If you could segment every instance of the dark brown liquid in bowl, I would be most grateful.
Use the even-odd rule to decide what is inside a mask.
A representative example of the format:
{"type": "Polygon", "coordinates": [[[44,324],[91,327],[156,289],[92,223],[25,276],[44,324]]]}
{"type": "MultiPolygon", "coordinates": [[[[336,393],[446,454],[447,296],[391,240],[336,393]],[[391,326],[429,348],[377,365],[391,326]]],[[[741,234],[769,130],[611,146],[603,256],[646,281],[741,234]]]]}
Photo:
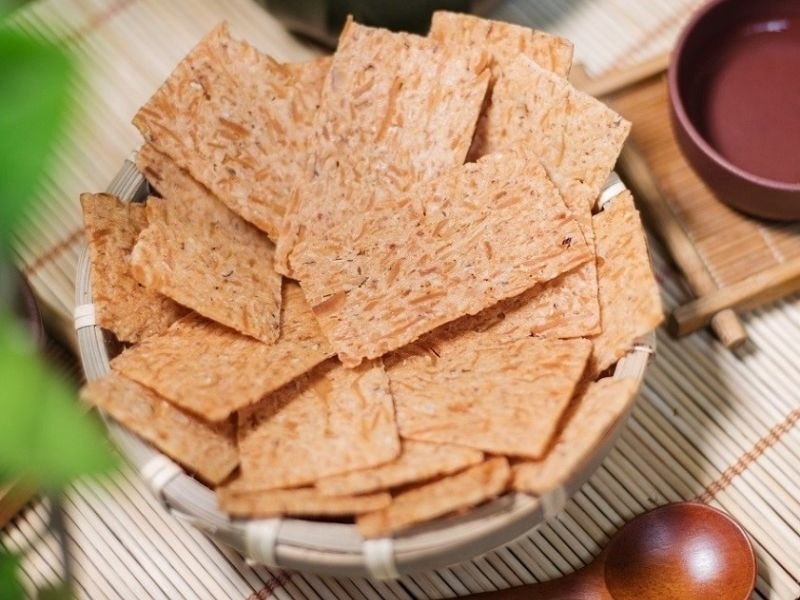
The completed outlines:
{"type": "Polygon", "coordinates": [[[716,42],[706,45],[706,55],[701,58],[705,66],[690,89],[692,120],[711,146],[734,165],[752,174],[775,181],[792,184],[800,184],[800,16],[745,23],[716,42]]]}

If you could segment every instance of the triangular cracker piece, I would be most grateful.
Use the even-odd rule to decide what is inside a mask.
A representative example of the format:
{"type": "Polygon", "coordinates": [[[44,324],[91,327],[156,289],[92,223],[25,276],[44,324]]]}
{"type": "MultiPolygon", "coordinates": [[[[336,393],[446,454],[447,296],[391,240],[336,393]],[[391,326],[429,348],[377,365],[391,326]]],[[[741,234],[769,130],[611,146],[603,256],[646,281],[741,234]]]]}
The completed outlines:
{"type": "Polygon", "coordinates": [[[223,24],[211,31],[179,64],[167,80],[134,117],[133,122],[147,141],[169,156],[207,187],[234,211],[276,239],[290,191],[307,164],[312,123],[329,60],[325,58],[297,64],[281,64],[247,44],[230,38],[227,25],[223,24]]]}
{"type": "Polygon", "coordinates": [[[356,519],[356,526],[360,534],[366,538],[382,537],[406,529],[415,524],[477,505],[500,495],[505,489],[510,477],[510,470],[507,459],[500,456],[452,475],[412,488],[393,497],[390,505],[376,511],[358,515],[356,519]]]}
{"type": "Polygon", "coordinates": [[[134,343],[165,330],[176,320],[187,313],[188,309],[154,290],[146,289],[134,279],[130,267],[130,254],[140,232],[147,225],[145,204],[124,202],[109,194],[82,194],[80,199],[90,255],[90,276],[97,323],[102,327],[114,333],[120,341],[134,343]]]}
{"type": "Polygon", "coordinates": [[[111,361],[111,368],[156,390],[176,404],[211,421],[226,419],[233,411],[254,403],[312,368],[334,354],[316,322],[298,285],[286,280],[283,291],[281,336],[275,344],[266,344],[195,314],[188,315],[162,335],[154,337],[124,351],[111,361]]]}
{"type": "Polygon", "coordinates": [[[233,421],[211,424],[177,408],[153,391],[114,372],[110,372],[102,378],[89,382],[81,391],[82,399],[104,410],[116,420],[195,473],[210,484],[217,484],[224,480],[238,465],[238,458],[233,421]]]}
{"type": "Polygon", "coordinates": [[[168,158],[147,145],[138,152],[137,164],[165,198],[149,197],[147,204],[148,226],[142,231],[131,255],[131,268],[135,278],[145,286],[153,288],[209,318],[267,343],[277,340],[280,330],[281,275],[273,270],[274,246],[264,233],[234,213],[168,158]]]}
{"type": "Polygon", "coordinates": [[[344,368],[336,360],[329,360],[312,371],[264,398],[260,403],[240,411],[238,436],[242,465],[243,483],[255,489],[270,489],[308,485],[320,478],[356,469],[369,468],[392,460],[401,452],[388,378],[380,362],[365,364],[355,369],[344,368]]]}
{"type": "Polygon", "coordinates": [[[511,151],[488,156],[477,163],[470,163],[415,187],[408,195],[399,197],[390,205],[364,212],[325,230],[326,238],[296,247],[298,258],[315,265],[315,274],[300,282],[321,325],[344,365],[357,365],[362,358],[375,358],[412,341],[424,333],[466,314],[474,314],[504,298],[511,297],[593,259],[579,228],[540,165],[531,157],[511,151]]]}
{"type": "Polygon", "coordinates": [[[327,77],[315,123],[317,133],[314,144],[313,179],[297,188],[297,195],[288,209],[278,246],[277,265],[281,273],[302,279],[309,273],[302,257],[295,264],[289,256],[295,243],[308,235],[319,240],[328,234],[328,219],[346,221],[372,204],[380,205],[418,182],[431,178],[464,162],[486,90],[489,72],[474,73],[462,48],[416,35],[363,26],[350,21],[343,31],[327,77]]]}
{"type": "Polygon", "coordinates": [[[387,369],[395,402],[398,426],[403,438],[463,445],[491,453],[538,458],[544,453],[583,373],[591,350],[591,342],[584,339],[560,340],[529,337],[502,343],[489,333],[463,333],[453,338],[442,337],[439,344],[435,331],[419,343],[404,349],[391,359],[387,369]]]}
{"type": "Polygon", "coordinates": [[[495,78],[502,66],[507,64],[520,55],[527,56],[542,67],[563,77],[568,75],[572,64],[573,44],[567,39],[534,29],[516,24],[482,18],[475,15],[445,11],[436,11],[432,16],[429,36],[443,43],[463,45],[479,54],[483,51],[489,53],[492,72],[495,78]]]}
{"type": "Polygon", "coordinates": [[[354,471],[340,475],[321,479],[316,483],[316,487],[322,494],[335,496],[368,493],[408,484],[455,472],[483,461],[483,453],[473,449],[454,445],[403,440],[401,454],[393,461],[373,468],[354,471]]]}
{"type": "Polygon", "coordinates": [[[563,484],[591,455],[603,436],[614,423],[618,421],[634,400],[638,385],[635,379],[617,379],[609,377],[590,384],[581,396],[575,398],[565,419],[565,424],[558,434],[553,445],[543,459],[538,461],[524,461],[513,465],[512,488],[516,490],[541,495],[563,484]]]}
{"type": "Polygon", "coordinates": [[[597,245],[599,289],[603,333],[593,338],[594,346],[589,372],[595,377],[611,366],[632,348],[636,339],[654,330],[663,321],[663,311],[658,284],[652,269],[643,227],[630,192],[626,190],[611,201],[593,218],[597,245]]]}
{"type": "Polygon", "coordinates": [[[390,493],[382,492],[365,495],[325,496],[314,488],[301,488],[248,491],[240,480],[235,480],[231,483],[216,489],[219,508],[232,516],[262,518],[284,516],[303,516],[320,517],[347,516],[381,509],[389,505],[391,501],[390,493]]]}

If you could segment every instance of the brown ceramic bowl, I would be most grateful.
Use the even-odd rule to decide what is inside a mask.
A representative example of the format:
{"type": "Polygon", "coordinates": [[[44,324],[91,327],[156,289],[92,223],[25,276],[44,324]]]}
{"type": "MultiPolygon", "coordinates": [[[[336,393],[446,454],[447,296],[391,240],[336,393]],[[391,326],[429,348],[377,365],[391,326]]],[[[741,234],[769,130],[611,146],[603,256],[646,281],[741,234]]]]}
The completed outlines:
{"type": "Polygon", "coordinates": [[[680,36],[673,52],[668,72],[670,115],[676,139],[687,160],[720,201],[747,214],[766,219],[789,220],[800,219],[800,2],[796,0],[712,0],[694,14],[680,36]]]}

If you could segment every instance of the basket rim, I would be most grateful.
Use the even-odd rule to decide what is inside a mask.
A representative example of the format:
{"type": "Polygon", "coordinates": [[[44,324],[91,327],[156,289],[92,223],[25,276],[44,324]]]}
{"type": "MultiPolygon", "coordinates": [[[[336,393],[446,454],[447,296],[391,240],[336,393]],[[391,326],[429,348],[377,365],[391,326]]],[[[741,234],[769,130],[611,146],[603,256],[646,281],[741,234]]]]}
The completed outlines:
{"type": "MultiPolygon", "coordinates": [[[[342,576],[389,578],[442,567],[469,559],[509,542],[549,520],[563,510],[568,499],[585,483],[611,450],[626,424],[638,395],[638,389],[625,411],[599,442],[593,455],[565,479],[562,485],[539,497],[511,491],[462,515],[446,517],[410,529],[403,534],[378,540],[363,540],[352,524],[323,522],[297,518],[253,519],[234,519],[217,509],[214,492],[147,442],[115,421],[103,411],[99,411],[114,444],[144,479],[167,511],[215,539],[234,548],[250,560],[271,567],[342,576]]],[[[94,321],[88,244],[84,243],[77,269],[75,321],[80,359],[88,381],[104,376],[111,369],[105,331],[94,321]]],[[[650,357],[655,351],[655,331],[637,341],[633,349],[617,363],[612,377],[635,378],[640,388],[650,357]]],[[[106,191],[125,201],[140,201],[147,195],[148,184],[131,159],[126,160],[106,191]]],[[[598,200],[600,207],[627,188],[613,172],[598,200]]]]}

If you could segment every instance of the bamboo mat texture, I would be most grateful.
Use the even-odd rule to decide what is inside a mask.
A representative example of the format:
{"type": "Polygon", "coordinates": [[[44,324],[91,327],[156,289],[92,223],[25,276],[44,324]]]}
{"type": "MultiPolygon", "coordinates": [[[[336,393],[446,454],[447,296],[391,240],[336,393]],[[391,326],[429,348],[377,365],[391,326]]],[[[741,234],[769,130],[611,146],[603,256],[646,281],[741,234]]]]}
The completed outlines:
{"type": "MultiPolygon", "coordinates": [[[[588,563],[622,524],[643,511],[679,499],[699,499],[727,511],[747,529],[756,547],[760,569],[755,598],[800,599],[800,436],[797,391],[800,387],[800,302],[792,296],[744,315],[749,345],[732,354],[704,330],[677,341],[659,330],[657,355],[649,370],[631,420],[610,456],[555,519],[506,546],[466,563],[389,582],[325,577],[247,566],[240,557],[166,513],[137,474],[125,469],[108,480],[75,483],[65,502],[79,599],[170,599],[443,598],[559,577],[588,563]]],[[[75,269],[82,242],[79,193],[103,190],[141,139],[129,122],[132,115],[195,42],[221,19],[229,20],[234,35],[243,37],[281,60],[303,59],[316,52],[293,39],[259,6],[250,0],[47,0],[32,3],[16,16],[20,26],[43,35],[55,36],[74,49],[84,64],[84,79],[72,92],[82,109],[71,134],[58,149],[56,167],[39,189],[46,202],[18,238],[19,261],[66,340],[70,342],[75,269]]],[[[494,4],[492,15],[565,34],[576,42],[576,56],[595,75],[619,67],[622,61],[644,60],[665,51],[695,2],[599,0],[541,0],[494,4]]],[[[49,532],[44,501],[36,499],[0,531],[0,545],[22,554],[23,583],[33,589],[58,578],[57,543],[49,532]]],[[[656,239],[652,239],[653,261],[668,311],[688,300],[683,280],[656,239]]]]}

